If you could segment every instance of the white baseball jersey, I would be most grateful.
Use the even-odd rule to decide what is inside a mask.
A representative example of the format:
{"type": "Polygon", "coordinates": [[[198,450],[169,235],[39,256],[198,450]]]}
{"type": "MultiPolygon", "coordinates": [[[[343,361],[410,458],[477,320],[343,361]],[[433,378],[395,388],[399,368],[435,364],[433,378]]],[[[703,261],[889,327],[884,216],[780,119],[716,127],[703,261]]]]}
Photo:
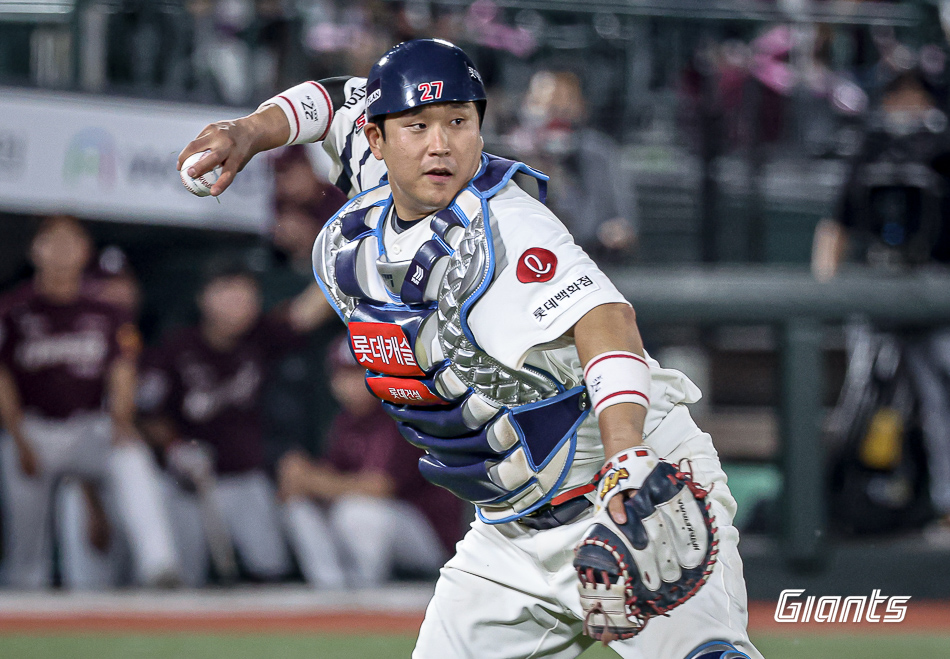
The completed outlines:
{"type": "MultiPolygon", "coordinates": [[[[572,549],[590,527],[590,509],[572,521],[545,531],[479,518],[457,548],[457,555],[443,567],[412,658],[497,659],[504,657],[542,657],[574,659],[594,642],[585,636],[572,549]]],[[[489,226],[491,267],[489,283],[463,320],[475,346],[497,362],[496,371],[533,367],[551,375],[569,391],[582,383],[583,371],[573,338],[565,335],[587,312],[602,304],[627,302],[552,213],[509,179],[486,194],[489,226]]],[[[680,659],[712,640],[729,642],[753,659],[762,659],[748,638],[745,592],[735,530],[730,524],[736,508],[710,438],[696,427],[684,405],[699,400],[700,392],[682,373],[662,368],[648,356],[651,378],[644,440],[663,458],[676,463],[689,457],[697,481],[713,488],[710,497],[720,531],[719,559],[702,591],[667,618],[657,618],[639,636],[610,644],[624,658],[661,657],[680,659]]],[[[363,131],[363,80],[347,80],[346,104],[334,114],[331,107],[312,130],[318,136],[328,133],[323,145],[334,160],[338,185],[353,196],[378,185],[386,166],[371,155],[363,131]]],[[[605,460],[596,419],[589,414],[577,431],[576,447],[568,473],[557,489],[562,492],[588,483],[605,460]]],[[[435,221],[418,221],[401,232],[391,216],[383,218],[379,252],[391,262],[412,260],[424,242],[432,240],[435,221]]],[[[368,193],[354,212],[341,211],[342,219],[367,217],[379,194],[389,194],[383,189],[368,193]]],[[[327,261],[315,258],[330,242],[325,229],[314,253],[318,281],[327,275],[327,261]]],[[[454,206],[470,219],[475,215],[466,206],[474,196],[471,187],[460,194],[454,206]]],[[[374,255],[362,257],[360,268],[371,268],[374,255]]],[[[353,222],[346,228],[354,235],[366,228],[353,222]]],[[[454,250],[460,246],[445,233],[442,237],[454,250]]],[[[369,298],[386,301],[384,289],[369,298]]],[[[383,286],[366,276],[367,285],[383,286]]]]}
{"type": "Polygon", "coordinates": [[[324,149],[330,156],[333,162],[329,177],[337,186],[351,197],[380,183],[387,170],[384,162],[375,158],[371,151],[363,130],[365,122],[365,89],[366,79],[353,77],[344,84],[345,103],[340,107],[334,109],[329,131],[323,143],[324,149]]]}
{"type": "MultiPolygon", "coordinates": [[[[496,265],[492,283],[472,309],[467,321],[479,347],[505,365],[516,369],[524,364],[545,370],[568,388],[580,385],[583,379],[583,370],[573,340],[565,335],[585,313],[604,303],[628,303],[585,252],[575,244],[566,227],[545,207],[522,189],[512,180],[489,201],[496,265]]],[[[330,176],[352,196],[378,185],[386,172],[385,163],[374,158],[364,133],[365,78],[352,78],[345,83],[345,105],[335,109],[323,147],[335,162],[330,176]]],[[[663,368],[648,356],[651,372],[650,404],[644,430],[648,444],[650,434],[675,404],[697,402],[701,396],[699,389],[680,372],[663,368]]],[[[574,466],[560,488],[561,492],[587,483],[605,461],[596,419],[591,414],[579,429],[574,466]]],[[[410,259],[425,242],[433,237],[428,221],[421,221],[399,233],[389,217],[382,236],[386,253],[392,260],[410,259]]]]}

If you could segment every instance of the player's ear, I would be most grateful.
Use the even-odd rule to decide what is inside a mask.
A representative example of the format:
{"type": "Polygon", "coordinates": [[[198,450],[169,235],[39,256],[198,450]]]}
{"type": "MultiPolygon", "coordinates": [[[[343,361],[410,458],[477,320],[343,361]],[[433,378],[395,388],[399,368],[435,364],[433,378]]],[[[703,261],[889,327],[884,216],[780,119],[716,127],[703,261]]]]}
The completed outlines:
{"type": "Polygon", "coordinates": [[[367,122],[364,127],[364,132],[368,141],[370,149],[377,160],[384,160],[380,149],[380,142],[385,141],[382,132],[376,123],[367,122]]]}

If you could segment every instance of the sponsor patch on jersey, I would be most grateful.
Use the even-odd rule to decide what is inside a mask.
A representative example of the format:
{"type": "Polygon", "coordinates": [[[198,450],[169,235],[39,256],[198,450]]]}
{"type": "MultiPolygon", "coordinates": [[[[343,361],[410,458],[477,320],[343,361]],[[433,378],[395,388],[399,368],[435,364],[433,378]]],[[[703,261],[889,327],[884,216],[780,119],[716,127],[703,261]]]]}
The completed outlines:
{"type": "Polygon", "coordinates": [[[413,351],[403,330],[398,324],[353,321],[349,323],[350,345],[354,356],[360,365],[367,369],[381,374],[397,376],[423,376],[424,373],[417,364],[413,351]]]}
{"type": "Polygon", "coordinates": [[[366,121],[366,116],[365,112],[361,114],[358,117],[355,122],[356,131],[358,132],[364,128],[366,121]]]}
{"type": "Polygon", "coordinates": [[[530,248],[523,253],[519,260],[516,271],[517,279],[523,283],[538,283],[550,281],[555,275],[557,264],[557,259],[553,252],[543,248],[530,248]]]}
{"type": "Polygon", "coordinates": [[[419,406],[432,405],[445,405],[447,402],[429,390],[424,383],[413,379],[393,377],[367,377],[366,382],[369,388],[376,397],[395,404],[399,404],[419,406]]]}
{"type": "Polygon", "coordinates": [[[535,304],[532,313],[534,320],[543,328],[547,328],[568,309],[588,295],[600,289],[599,285],[589,276],[585,275],[580,277],[568,284],[552,295],[545,292],[545,298],[535,304]]]}

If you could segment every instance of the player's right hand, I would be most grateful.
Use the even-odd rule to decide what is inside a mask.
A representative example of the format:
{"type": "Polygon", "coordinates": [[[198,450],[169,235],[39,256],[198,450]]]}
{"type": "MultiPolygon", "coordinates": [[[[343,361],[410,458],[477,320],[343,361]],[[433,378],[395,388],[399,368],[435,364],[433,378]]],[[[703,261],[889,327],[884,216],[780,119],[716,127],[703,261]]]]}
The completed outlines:
{"type": "Polygon", "coordinates": [[[177,167],[180,172],[183,163],[191,154],[209,151],[199,162],[191,167],[186,173],[193,178],[200,176],[221,165],[221,172],[216,182],[211,188],[211,195],[216,196],[222,193],[255,154],[251,151],[252,138],[238,120],[216,122],[205,127],[198,136],[187,145],[179,155],[177,167]]]}
{"type": "Polygon", "coordinates": [[[216,122],[208,125],[181,152],[178,157],[177,168],[180,172],[183,163],[189,156],[205,151],[210,151],[185,173],[194,178],[210,171],[217,166],[221,167],[220,175],[209,191],[212,196],[220,195],[233,181],[235,177],[257,153],[283,145],[287,141],[290,128],[282,111],[275,106],[269,106],[243,118],[216,122]]]}

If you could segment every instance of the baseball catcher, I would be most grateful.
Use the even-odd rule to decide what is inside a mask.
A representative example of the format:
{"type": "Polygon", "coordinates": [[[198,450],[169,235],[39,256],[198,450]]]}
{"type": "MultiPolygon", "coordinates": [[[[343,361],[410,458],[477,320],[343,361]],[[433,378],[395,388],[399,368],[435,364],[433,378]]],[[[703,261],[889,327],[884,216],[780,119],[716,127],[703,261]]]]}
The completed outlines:
{"type": "Polygon", "coordinates": [[[548,176],[525,164],[484,153],[480,129],[488,97],[476,65],[460,48],[436,38],[404,42],[384,54],[365,78],[346,78],[304,83],[277,96],[243,119],[211,125],[181,153],[179,165],[196,152],[209,152],[183,173],[194,177],[221,166],[210,194],[220,194],[255,152],[295,142],[321,141],[336,165],[330,176],[351,198],[320,233],[313,250],[314,273],[329,303],[348,327],[353,356],[366,370],[366,383],[411,443],[427,451],[418,466],[425,479],[476,505],[477,520],[442,570],[413,654],[414,659],[576,657],[600,638],[624,657],[675,659],[761,658],[746,634],[745,590],[732,520],[735,507],[709,436],[697,428],[684,405],[698,400],[701,392],[681,373],[663,368],[645,352],[632,307],[544,204],[548,176]]]}

